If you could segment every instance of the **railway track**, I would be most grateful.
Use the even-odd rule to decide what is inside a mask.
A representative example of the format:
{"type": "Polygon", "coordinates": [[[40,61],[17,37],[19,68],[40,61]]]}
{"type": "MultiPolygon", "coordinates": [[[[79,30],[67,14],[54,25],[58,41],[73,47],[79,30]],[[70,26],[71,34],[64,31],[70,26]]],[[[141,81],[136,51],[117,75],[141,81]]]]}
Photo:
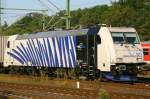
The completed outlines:
{"type": "Polygon", "coordinates": [[[98,90],[94,90],[80,89],[71,89],[59,88],[55,88],[54,86],[54,88],[46,86],[38,86],[18,84],[4,83],[0,82],[0,96],[5,97],[12,99],[31,99],[29,98],[34,99],[98,99],[98,90]]]}
{"type": "Polygon", "coordinates": [[[128,84],[126,83],[120,83],[106,82],[102,82],[101,88],[106,90],[110,95],[111,99],[150,99],[150,82],[149,84],[141,83],[128,84]]]}
{"type": "MultiPolygon", "coordinates": [[[[55,87],[45,86],[34,85],[20,84],[8,83],[0,82],[0,99],[99,99],[99,93],[105,91],[109,93],[110,97],[110,99],[150,99],[150,83],[136,83],[132,84],[124,83],[104,82],[101,82],[101,87],[96,89],[94,88],[96,87],[89,89],[84,89],[66,88],[55,87]]],[[[83,81],[82,84],[84,83],[84,85],[88,85],[90,83],[87,81],[83,81]]]]}

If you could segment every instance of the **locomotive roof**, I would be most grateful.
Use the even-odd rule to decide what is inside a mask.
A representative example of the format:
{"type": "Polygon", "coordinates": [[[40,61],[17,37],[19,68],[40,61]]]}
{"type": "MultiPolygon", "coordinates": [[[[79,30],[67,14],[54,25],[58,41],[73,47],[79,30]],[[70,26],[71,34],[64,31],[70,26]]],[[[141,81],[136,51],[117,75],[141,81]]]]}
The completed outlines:
{"type": "Polygon", "coordinates": [[[136,30],[134,28],[130,27],[108,27],[109,31],[112,32],[136,32],[136,30]]]}
{"type": "Polygon", "coordinates": [[[94,27],[94,28],[85,29],[71,30],[63,30],[55,31],[41,32],[36,33],[32,34],[27,34],[19,35],[17,38],[17,40],[26,39],[40,38],[53,37],[68,36],[73,36],[88,35],[93,35],[98,33],[99,29],[99,28],[94,27]]]}

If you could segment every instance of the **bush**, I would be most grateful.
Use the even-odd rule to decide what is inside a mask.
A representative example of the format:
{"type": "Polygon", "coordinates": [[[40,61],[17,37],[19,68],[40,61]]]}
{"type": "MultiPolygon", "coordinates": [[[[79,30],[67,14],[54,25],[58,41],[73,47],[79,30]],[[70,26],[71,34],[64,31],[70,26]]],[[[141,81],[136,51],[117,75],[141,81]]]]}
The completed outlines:
{"type": "Polygon", "coordinates": [[[107,92],[103,92],[101,93],[100,94],[100,99],[110,99],[110,97],[108,93],[107,92]]]}

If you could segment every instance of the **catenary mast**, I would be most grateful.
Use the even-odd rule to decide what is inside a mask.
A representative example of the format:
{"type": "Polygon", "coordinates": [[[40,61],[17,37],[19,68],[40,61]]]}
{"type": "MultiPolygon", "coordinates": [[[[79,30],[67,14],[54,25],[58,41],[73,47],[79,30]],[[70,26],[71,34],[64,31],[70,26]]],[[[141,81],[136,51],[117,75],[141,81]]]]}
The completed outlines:
{"type": "Polygon", "coordinates": [[[2,15],[1,6],[2,8],[1,2],[2,4],[1,0],[0,1],[0,34],[2,32],[1,25],[1,13],[2,15]]]}
{"type": "Polygon", "coordinates": [[[70,13],[70,0],[67,0],[66,13],[66,29],[70,29],[71,18],[70,13]]]}

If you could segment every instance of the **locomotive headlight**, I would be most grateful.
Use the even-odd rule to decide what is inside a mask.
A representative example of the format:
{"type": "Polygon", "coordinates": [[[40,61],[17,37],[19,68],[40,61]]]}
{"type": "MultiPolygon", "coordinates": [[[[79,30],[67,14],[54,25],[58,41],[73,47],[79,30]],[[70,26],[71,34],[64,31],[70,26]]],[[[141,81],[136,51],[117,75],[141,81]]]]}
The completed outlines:
{"type": "Polygon", "coordinates": [[[137,69],[140,70],[140,66],[137,66],[137,69]]]}
{"type": "Polygon", "coordinates": [[[120,67],[116,66],[116,70],[119,70],[119,68],[120,67]]]}
{"type": "Polygon", "coordinates": [[[141,71],[142,69],[142,67],[141,66],[137,66],[138,71],[141,71]]]}
{"type": "Polygon", "coordinates": [[[123,58],[117,58],[117,62],[121,63],[122,61],[123,63],[123,58]]]}

